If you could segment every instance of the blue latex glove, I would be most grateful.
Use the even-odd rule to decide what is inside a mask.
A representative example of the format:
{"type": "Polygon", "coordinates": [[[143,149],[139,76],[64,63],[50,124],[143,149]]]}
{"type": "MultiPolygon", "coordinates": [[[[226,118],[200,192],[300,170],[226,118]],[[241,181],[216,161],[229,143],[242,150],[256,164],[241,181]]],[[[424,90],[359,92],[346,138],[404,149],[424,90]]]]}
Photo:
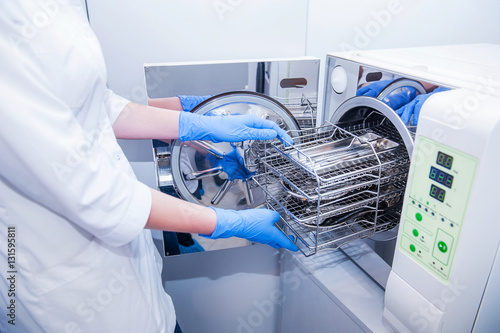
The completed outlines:
{"type": "Polygon", "coordinates": [[[359,96],[366,96],[375,97],[388,85],[395,80],[384,80],[380,81],[376,81],[362,87],[358,89],[356,95],[359,96]]]}
{"type": "MultiPolygon", "coordinates": [[[[393,91],[382,100],[386,104],[395,110],[410,102],[416,97],[418,93],[417,89],[410,87],[405,87],[403,86],[393,91]]],[[[380,92],[394,80],[385,80],[381,81],[377,81],[358,89],[357,94],[358,96],[362,95],[364,96],[377,97],[380,92]]]]}
{"type": "Polygon", "coordinates": [[[202,140],[209,140],[213,142],[239,142],[247,140],[269,140],[278,136],[280,139],[288,144],[293,144],[292,138],[274,122],[260,118],[254,115],[209,116],[207,115],[201,115],[185,112],[181,112],[179,118],[179,138],[181,141],[202,140]]]}
{"type": "Polygon", "coordinates": [[[433,91],[429,93],[419,95],[415,98],[409,103],[400,108],[395,111],[401,118],[404,123],[407,124],[412,116],[413,114],[413,119],[412,121],[413,125],[417,125],[420,111],[425,101],[432,95],[439,92],[449,90],[448,88],[438,87],[433,91]]]}
{"type": "Polygon", "coordinates": [[[210,207],[216,212],[217,218],[216,227],[212,235],[199,235],[211,239],[235,237],[245,238],[250,241],[267,244],[275,248],[285,248],[292,251],[298,251],[297,246],[277,228],[273,225],[278,221],[280,217],[278,213],[274,211],[266,209],[252,209],[235,211],[210,207]]]}
{"type": "Polygon", "coordinates": [[[255,173],[248,170],[245,166],[243,157],[238,153],[237,149],[233,145],[231,152],[225,154],[223,158],[217,158],[211,154],[207,154],[207,158],[211,166],[212,167],[221,166],[225,173],[227,174],[230,181],[237,179],[247,180],[255,173]]]}
{"type": "Polygon", "coordinates": [[[196,106],[200,103],[213,96],[213,95],[198,96],[180,95],[175,96],[180,99],[180,102],[183,109],[183,111],[190,111],[196,106]]]}

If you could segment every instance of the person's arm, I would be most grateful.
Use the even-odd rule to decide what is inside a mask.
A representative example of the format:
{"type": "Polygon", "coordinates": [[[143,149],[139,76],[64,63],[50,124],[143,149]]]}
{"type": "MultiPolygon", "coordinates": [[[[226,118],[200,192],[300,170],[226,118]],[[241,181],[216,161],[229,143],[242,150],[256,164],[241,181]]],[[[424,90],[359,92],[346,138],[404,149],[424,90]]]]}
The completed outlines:
{"type": "Polygon", "coordinates": [[[266,209],[252,209],[235,211],[210,207],[210,208],[184,201],[151,189],[152,199],[150,214],[145,228],[178,232],[197,233],[205,237],[212,239],[235,237],[243,238],[253,242],[267,244],[276,248],[284,248],[294,251],[298,250],[297,246],[274,225],[280,219],[280,215],[274,211],[266,209]]]}
{"type": "MultiPolygon", "coordinates": [[[[224,141],[233,142],[254,139],[268,140],[278,136],[291,144],[292,139],[286,132],[273,122],[250,115],[224,116],[207,116],[143,106],[132,103],[128,103],[119,115],[113,126],[114,133],[118,138],[137,139],[147,139],[151,138],[166,139],[178,138],[183,141],[198,140],[210,140],[216,142],[224,141]]],[[[203,207],[174,198],[155,190],[151,190],[151,204],[150,213],[145,227],[151,229],[195,233],[214,239],[237,236],[251,241],[268,244],[276,248],[284,247],[293,251],[298,251],[296,245],[273,225],[280,219],[279,213],[266,209],[253,209],[237,211],[203,207]]]]}
{"type": "Polygon", "coordinates": [[[113,126],[113,130],[117,139],[154,139],[165,140],[178,138],[179,132],[179,111],[159,108],[151,106],[147,106],[131,102],[127,104],[116,120],[113,126]]]}
{"type": "Polygon", "coordinates": [[[190,111],[196,106],[207,99],[214,95],[195,96],[197,95],[179,95],[174,97],[161,98],[149,99],[148,101],[148,105],[155,107],[173,110],[180,111],[190,111]]]}
{"type": "MultiPolygon", "coordinates": [[[[179,111],[165,108],[169,106],[175,107],[175,99],[180,100],[177,98],[168,98],[160,100],[148,106],[132,103],[127,104],[113,125],[113,129],[117,138],[126,139],[172,139],[178,137],[178,123],[179,111]]],[[[216,220],[216,214],[212,209],[185,201],[165,194],[159,191],[151,189],[152,201],[150,215],[144,228],[177,232],[182,232],[206,234],[212,234],[215,228],[216,220]]]]}
{"type": "Polygon", "coordinates": [[[184,110],[183,109],[180,98],[178,97],[170,97],[166,98],[161,98],[149,99],[148,101],[148,105],[154,107],[172,110],[180,111],[184,110]]]}
{"type": "Polygon", "coordinates": [[[192,203],[170,196],[155,190],[151,190],[152,196],[152,201],[150,214],[145,227],[149,229],[164,230],[179,232],[195,233],[211,235],[215,229],[216,223],[216,214],[213,209],[192,203]]]}
{"type": "Polygon", "coordinates": [[[239,142],[247,140],[268,140],[278,137],[288,144],[293,144],[293,139],[274,122],[260,118],[254,115],[212,116],[200,115],[187,112],[181,112],[142,105],[130,102],[123,109],[116,118],[113,127],[114,135],[120,139],[157,139],[161,140],[178,139],[183,141],[202,140],[209,140],[213,142],[239,142]]]}

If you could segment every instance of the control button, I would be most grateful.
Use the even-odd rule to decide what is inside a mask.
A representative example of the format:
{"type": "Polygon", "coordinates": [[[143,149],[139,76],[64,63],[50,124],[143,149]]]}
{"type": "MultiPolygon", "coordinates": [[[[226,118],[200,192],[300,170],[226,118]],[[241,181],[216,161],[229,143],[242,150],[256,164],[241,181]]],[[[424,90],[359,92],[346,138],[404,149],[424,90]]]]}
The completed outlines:
{"type": "MultiPolygon", "coordinates": [[[[414,223],[418,222],[431,223],[436,219],[436,216],[432,216],[431,213],[431,209],[428,209],[428,213],[424,211],[424,208],[420,209],[413,205],[409,204],[407,207],[406,212],[406,216],[414,223]]],[[[417,228],[420,230],[421,232],[421,228],[417,228]]],[[[408,231],[411,233],[411,230],[408,231]]]]}
{"type": "Polygon", "coordinates": [[[448,251],[448,247],[446,243],[442,241],[439,241],[437,245],[439,250],[444,253],[446,253],[448,251]]]}
{"type": "Polygon", "coordinates": [[[410,245],[410,249],[413,253],[414,252],[416,251],[416,247],[412,244],[410,245]]]}
{"type": "Polygon", "coordinates": [[[437,240],[433,248],[432,256],[440,262],[445,266],[449,265],[450,256],[454,245],[454,238],[449,234],[445,232],[441,229],[438,229],[435,239],[437,240]]]}
{"type": "Polygon", "coordinates": [[[403,229],[403,233],[408,237],[404,237],[404,242],[402,245],[405,249],[409,249],[410,245],[413,244],[419,248],[417,249],[427,252],[434,247],[434,239],[429,231],[427,231],[424,225],[418,225],[416,221],[411,221],[407,219],[402,223],[403,229]]]}

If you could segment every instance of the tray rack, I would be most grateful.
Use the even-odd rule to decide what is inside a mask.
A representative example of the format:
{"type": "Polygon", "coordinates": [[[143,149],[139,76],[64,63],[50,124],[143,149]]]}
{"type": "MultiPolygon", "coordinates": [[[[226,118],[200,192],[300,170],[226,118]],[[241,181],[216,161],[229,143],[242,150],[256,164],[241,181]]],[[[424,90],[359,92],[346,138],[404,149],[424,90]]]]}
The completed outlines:
{"type": "Polygon", "coordinates": [[[268,142],[257,141],[251,146],[250,153],[258,171],[252,178],[265,193],[267,206],[281,214],[279,226],[287,234],[293,234],[295,243],[307,257],[323,249],[331,248],[335,249],[350,241],[371,236],[375,233],[391,229],[398,224],[401,211],[401,200],[405,187],[410,160],[397,132],[388,124],[377,123],[364,127],[358,127],[348,130],[326,122],[320,127],[290,133],[294,138],[294,145],[285,147],[278,139],[268,142]],[[388,147],[379,147],[380,142],[389,143],[388,147]],[[321,147],[327,147],[324,152],[321,147]]]}

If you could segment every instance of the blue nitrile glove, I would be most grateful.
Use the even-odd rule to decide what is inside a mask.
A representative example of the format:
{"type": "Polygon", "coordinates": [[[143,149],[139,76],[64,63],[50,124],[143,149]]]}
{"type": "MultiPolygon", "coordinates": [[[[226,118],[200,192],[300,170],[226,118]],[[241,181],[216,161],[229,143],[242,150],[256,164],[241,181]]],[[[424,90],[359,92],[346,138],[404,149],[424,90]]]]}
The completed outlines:
{"type": "Polygon", "coordinates": [[[413,100],[417,96],[418,92],[414,87],[400,87],[392,92],[381,100],[386,104],[395,110],[407,104],[413,100]]]}
{"type": "Polygon", "coordinates": [[[247,180],[255,173],[248,170],[245,166],[243,157],[239,154],[237,149],[233,145],[231,152],[225,154],[223,158],[217,158],[211,154],[207,154],[207,158],[211,166],[212,167],[221,166],[225,173],[227,174],[230,181],[237,179],[247,180]]]}
{"type": "Polygon", "coordinates": [[[213,95],[198,96],[180,95],[175,96],[180,99],[180,102],[183,109],[183,111],[190,111],[196,106],[200,103],[211,97],[213,97],[213,95]]]}
{"type": "Polygon", "coordinates": [[[395,80],[384,80],[380,81],[376,81],[362,87],[358,89],[356,95],[359,96],[366,96],[375,97],[388,85],[395,80]]]}
{"type": "Polygon", "coordinates": [[[285,248],[292,251],[298,251],[297,246],[277,228],[273,225],[280,219],[279,213],[266,209],[228,210],[211,207],[216,212],[217,218],[216,227],[214,231],[211,235],[199,235],[211,239],[235,237],[243,238],[253,242],[267,244],[275,248],[285,248]]]}
{"type": "Polygon", "coordinates": [[[417,125],[420,111],[425,101],[432,95],[438,92],[450,90],[448,88],[438,87],[431,92],[426,94],[419,95],[415,98],[409,103],[400,108],[395,111],[401,118],[404,123],[407,124],[412,116],[413,114],[413,119],[412,121],[413,125],[417,125]]]}
{"type": "Polygon", "coordinates": [[[209,116],[207,115],[201,115],[185,112],[181,112],[179,116],[179,138],[181,141],[204,140],[209,140],[213,142],[239,142],[247,140],[269,140],[278,136],[280,139],[288,144],[293,144],[292,138],[274,122],[260,118],[254,115],[209,116]]]}
{"type": "Polygon", "coordinates": [[[203,252],[205,251],[203,247],[194,239],[192,239],[194,245],[186,246],[179,244],[179,249],[181,254],[194,253],[199,252],[203,252]]]}
{"type": "MultiPolygon", "coordinates": [[[[395,110],[399,108],[408,103],[416,97],[418,92],[414,87],[407,87],[403,86],[393,91],[382,100],[386,104],[395,110]]],[[[382,81],[377,81],[358,89],[357,94],[358,96],[362,95],[364,96],[377,97],[384,88],[395,80],[384,80],[382,81]]]]}

